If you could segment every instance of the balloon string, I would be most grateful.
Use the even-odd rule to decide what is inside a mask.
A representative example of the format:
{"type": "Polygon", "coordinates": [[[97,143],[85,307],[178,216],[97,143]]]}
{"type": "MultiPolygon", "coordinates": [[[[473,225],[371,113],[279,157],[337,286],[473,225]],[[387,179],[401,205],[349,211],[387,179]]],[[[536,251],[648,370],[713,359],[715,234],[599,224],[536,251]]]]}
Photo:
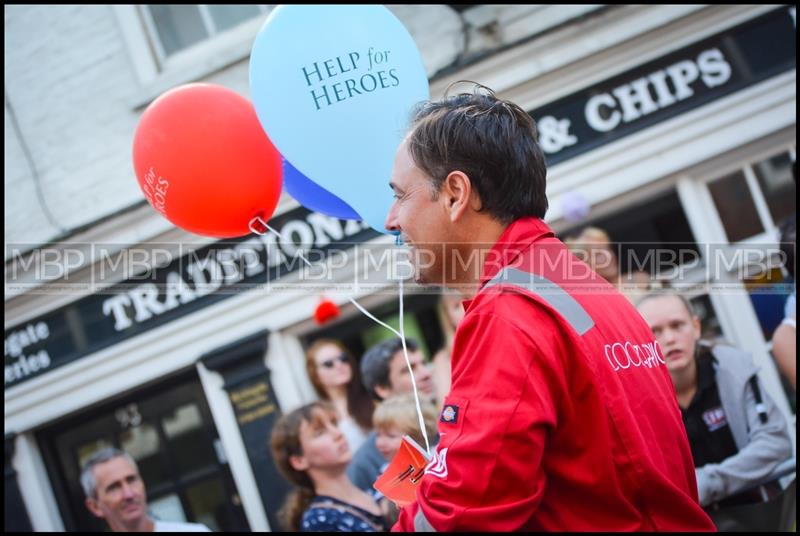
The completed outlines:
{"type": "Polygon", "coordinates": [[[394,329],[394,328],[383,322],[374,316],[362,306],[351,297],[347,297],[349,301],[354,304],[357,309],[369,318],[387,329],[391,331],[399,337],[401,337],[401,333],[394,329]]]}
{"type": "Polygon", "coordinates": [[[422,412],[415,378],[408,354],[404,328],[404,313],[403,290],[403,278],[399,277],[399,306],[400,338],[402,342],[404,356],[411,378],[419,424],[425,443],[426,451],[429,458],[431,454],[429,441],[422,412]]]}
{"type": "MultiPolygon", "coordinates": [[[[430,458],[430,445],[425,425],[415,378],[408,354],[404,328],[403,278],[399,278],[399,313],[400,331],[396,330],[373,315],[356,301],[353,297],[348,296],[348,300],[361,312],[366,316],[380,325],[386,328],[399,337],[402,343],[403,353],[412,381],[412,385],[416,408],[420,429],[424,439],[427,454],[430,458]]],[[[255,233],[261,235],[266,233],[255,228],[254,223],[262,225],[265,229],[274,234],[279,238],[283,238],[280,233],[265,222],[258,215],[250,221],[249,228],[255,233]]],[[[301,250],[298,250],[298,256],[310,267],[312,267],[311,263],[304,257],[301,250]]]]}
{"type": "MultiPolygon", "coordinates": [[[[259,216],[256,216],[250,220],[249,225],[250,230],[255,233],[264,236],[262,235],[267,234],[262,230],[257,229],[254,224],[258,223],[262,228],[267,230],[271,232],[276,235],[279,239],[283,239],[283,235],[269,225],[259,216]]],[[[298,257],[309,267],[313,267],[310,261],[303,256],[302,250],[298,249],[297,252],[298,257]]]]}
{"type": "Polygon", "coordinates": [[[422,412],[420,401],[413,369],[410,363],[404,330],[404,322],[403,317],[404,313],[403,296],[403,280],[399,279],[400,309],[400,332],[377,318],[368,311],[351,297],[348,297],[349,301],[361,312],[366,316],[395,334],[399,337],[402,343],[404,357],[411,376],[416,408],[421,432],[425,442],[426,452],[430,458],[430,446],[422,412]]]}

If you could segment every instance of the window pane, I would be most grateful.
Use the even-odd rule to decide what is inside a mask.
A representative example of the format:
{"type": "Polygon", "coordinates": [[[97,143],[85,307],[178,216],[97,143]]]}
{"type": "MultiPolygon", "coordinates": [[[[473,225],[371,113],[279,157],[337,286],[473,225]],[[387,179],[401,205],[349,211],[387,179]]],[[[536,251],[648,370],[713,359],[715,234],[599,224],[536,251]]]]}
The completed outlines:
{"type": "Polygon", "coordinates": [[[94,454],[102,449],[111,448],[115,446],[108,440],[104,438],[87,443],[79,446],[77,450],[79,467],[83,467],[84,463],[94,454]]]}
{"type": "Polygon", "coordinates": [[[785,219],[796,211],[796,185],[792,176],[791,161],[787,152],[756,164],[753,167],[762,191],[767,203],[774,222],[779,225],[785,219]]]}
{"type": "Polygon", "coordinates": [[[209,13],[214,21],[217,32],[221,32],[249,19],[256,16],[260,13],[258,6],[254,5],[208,5],[209,13]]]}
{"type": "Polygon", "coordinates": [[[148,5],[151,14],[160,40],[166,56],[168,56],[208,37],[207,33],[197,6],[189,5],[148,5]]]}
{"type": "Polygon", "coordinates": [[[194,515],[194,522],[202,523],[209,527],[212,531],[222,531],[220,527],[224,525],[217,516],[224,516],[226,512],[226,499],[224,491],[225,487],[220,478],[214,478],[195,485],[186,489],[186,496],[188,500],[190,508],[194,515]]]}
{"type": "Polygon", "coordinates": [[[709,189],[723,224],[729,242],[734,243],[763,232],[764,228],[758,216],[755,205],[749,190],[743,173],[739,171],[730,175],[714,181],[709,184],[709,189]]]}
{"type": "Polygon", "coordinates": [[[196,405],[192,404],[186,404],[178,408],[163,419],[164,430],[172,447],[172,451],[176,453],[178,468],[179,472],[183,475],[192,471],[217,465],[218,461],[211,441],[205,431],[201,414],[196,405]]]}
{"type": "Polygon", "coordinates": [[[136,462],[145,485],[149,487],[154,487],[168,480],[159,456],[160,444],[158,433],[151,424],[143,424],[124,431],[120,435],[121,448],[132,456],[136,462]]]}
{"type": "Polygon", "coordinates": [[[164,427],[165,433],[168,438],[176,437],[193,429],[202,427],[202,418],[196,405],[192,404],[187,404],[179,408],[170,416],[164,419],[164,427]]]}

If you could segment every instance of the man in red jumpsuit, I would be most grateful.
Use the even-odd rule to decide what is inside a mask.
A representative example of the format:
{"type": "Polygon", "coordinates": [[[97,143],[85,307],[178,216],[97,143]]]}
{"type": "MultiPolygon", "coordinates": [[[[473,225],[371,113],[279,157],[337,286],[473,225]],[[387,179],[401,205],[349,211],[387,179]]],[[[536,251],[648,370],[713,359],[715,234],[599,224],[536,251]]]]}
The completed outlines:
{"type": "Polygon", "coordinates": [[[440,441],[418,489],[416,504],[404,508],[393,530],[480,531],[563,531],[714,530],[714,525],[699,506],[693,461],[671,381],[652,332],[628,300],[571,254],[546,225],[545,165],[532,118],[516,105],[496,98],[487,88],[425,104],[417,110],[408,135],[398,151],[390,184],[396,197],[385,224],[409,245],[417,282],[457,287],[464,293],[466,314],[457,331],[452,356],[452,383],[439,420],[440,441]]]}

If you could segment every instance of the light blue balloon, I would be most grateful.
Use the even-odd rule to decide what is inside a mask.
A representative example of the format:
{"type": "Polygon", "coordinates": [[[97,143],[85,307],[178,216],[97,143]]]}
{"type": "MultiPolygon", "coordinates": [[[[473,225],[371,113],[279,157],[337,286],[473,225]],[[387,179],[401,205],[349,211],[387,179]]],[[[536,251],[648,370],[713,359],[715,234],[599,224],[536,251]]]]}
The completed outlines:
{"type": "Polygon", "coordinates": [[[384,222],[393,200],[389,184],[395,154],[405,134],[413,105],[430,97],[427,76],[415,43],[400,21],[386,7],[371,5],[286,5],[275,8],[259,32],[252,49],[250,64],[251,94],[259,120],[273,144],[298,171],[349,205],[376,230],[385,233],[384,222]]]}

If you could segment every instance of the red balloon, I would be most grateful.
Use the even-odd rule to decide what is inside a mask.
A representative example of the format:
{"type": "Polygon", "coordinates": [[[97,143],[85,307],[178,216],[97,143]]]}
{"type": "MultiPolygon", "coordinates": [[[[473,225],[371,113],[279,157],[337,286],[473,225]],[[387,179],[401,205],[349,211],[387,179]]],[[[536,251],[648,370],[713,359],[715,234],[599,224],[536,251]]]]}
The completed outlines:
{"type": "Polygon", "coordinates": [[[315,322],[319,325],[327,323],[340,315],[340,308],[333,302],[326,299],[322,299],[316,308],[313,315],[315,322]]]}
{"type": "Polygon", "coordinates": [[[266,222],[275,210],[282,189],[282,169],[281,156],[262,129],[253,106],[247,99],[226,88],[209,84],[188,84],[167,91],[151,103],[142,115],[134,137],[133,160],[138,182],[150,204],[171,222],[187,231],[214,237],[234,237],[250,234],[250,221],[257,216],[266,222]]]}

